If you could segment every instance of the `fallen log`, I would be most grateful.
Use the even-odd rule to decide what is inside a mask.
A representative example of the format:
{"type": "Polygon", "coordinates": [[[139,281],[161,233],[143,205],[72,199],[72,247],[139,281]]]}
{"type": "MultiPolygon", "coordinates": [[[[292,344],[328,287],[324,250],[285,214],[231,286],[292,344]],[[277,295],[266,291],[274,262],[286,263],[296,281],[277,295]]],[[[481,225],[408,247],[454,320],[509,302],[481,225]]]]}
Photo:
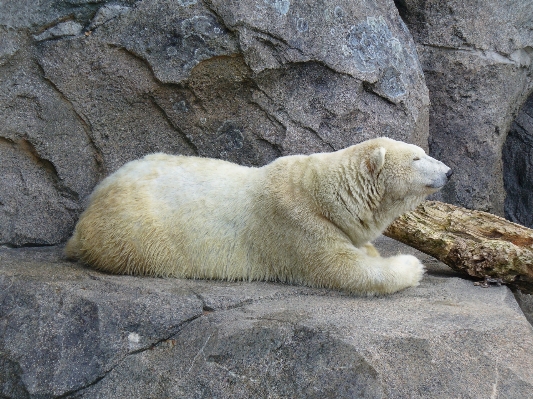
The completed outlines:
{"type": "Polygon", "coordinates": [[[436,201],[425,201],[414,210],[401,216],[389,226],[384,235],[409,245],[441,261],[456,271],[475,277],[500,279],[504,282],[522,281],[533,282],[533,230],[527,228],[486,212],[476,211],[436,201]]]}

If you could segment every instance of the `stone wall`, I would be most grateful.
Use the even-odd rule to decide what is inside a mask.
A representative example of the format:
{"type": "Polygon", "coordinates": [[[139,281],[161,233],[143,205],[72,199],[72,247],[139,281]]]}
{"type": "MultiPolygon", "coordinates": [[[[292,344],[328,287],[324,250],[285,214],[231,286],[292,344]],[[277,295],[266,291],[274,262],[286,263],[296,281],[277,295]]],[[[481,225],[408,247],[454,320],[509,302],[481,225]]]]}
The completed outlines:
{"type": "Polygon", "coordinates": [[[428,93],[412,37],[391,1],[353,3],[347,0],[334,2],[242,1],[153,0],[149,1],[49,1],[37,2],[0,2],[0,226],[0,243],[15,246],[59,244],[68,238],[89,194],[98,181],[128,161],[156,151],[221,158],[247,165],[263,165],[282,155],[336,150],[369,138],[383,135],[428,147],[428,93]]]}
{"type": "MultiPolygon", "coordinates": [[[[343,1],[319,3],[266,0],[262,2],[227,2],[211,0],[85,1],[64,2],[49,0],[39,3],[6,1],[0,4],[0,186],[0,243],[13,246],[50,245],[63,242],[69,235],[89,193],[98,181],[128,161],[156,151],[221,158],[247,165],[263,165],[281,155],[335,150],[375,136],[387,136],[421,145],[455,169],[454,177],[437,199],[503,215],[506,194],[514,198],[515,191],[505,188],[502,167],[502,150],[513,121],[532,89],[533,7],[520,0],[477,2],[404,0],[357,3],[343,1]]],[[[509,218],[528,224],[528,219],[509,218]]]]}
{"type": "Polygon", "coordinates": [[[430,94],[430,153],[454,169],[454,177],[437,198],[450,203],[490,212],[503,216],[506,195],[502,170],[502,149],[513,120],[533,88],[533,7],[530,2],[521,0],[463,2],[458,0],[429,1],[423,0],[395,0],[397,5],[415,40],[430,94]]]}

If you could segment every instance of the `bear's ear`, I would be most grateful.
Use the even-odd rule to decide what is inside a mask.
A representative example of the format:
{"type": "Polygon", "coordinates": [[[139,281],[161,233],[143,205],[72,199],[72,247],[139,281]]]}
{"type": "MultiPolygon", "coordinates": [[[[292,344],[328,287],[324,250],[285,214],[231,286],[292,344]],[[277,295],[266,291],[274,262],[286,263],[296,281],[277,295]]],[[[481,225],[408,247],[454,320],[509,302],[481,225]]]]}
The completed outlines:
{"type": "Polygon", "coordinates": [[[382,147],[378,147],[373,150],[369,155],[366,161],[366,166],[368,170],[371,175],[375,175],[381,170],[384,165],[385,161],[386,149],[382,147]]]}

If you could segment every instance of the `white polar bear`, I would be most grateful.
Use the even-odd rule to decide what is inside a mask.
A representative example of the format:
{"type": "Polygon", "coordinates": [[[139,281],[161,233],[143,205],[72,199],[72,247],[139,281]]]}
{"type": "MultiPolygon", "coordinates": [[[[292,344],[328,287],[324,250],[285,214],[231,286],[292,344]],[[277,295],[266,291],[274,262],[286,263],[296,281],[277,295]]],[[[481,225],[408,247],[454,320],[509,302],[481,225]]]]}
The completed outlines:
{"type": "Polygon", "coordinates": [[[257,168],[244,167],[221,160],[159,154],[150,155],[125,165],[98,185],[65,250],[68,258],[77,259],[110,273],[234,280],[271,280],[338,289],[352,293],[369,294],[391,293],[418,284],[424,272],[422,264],[413,256],[405,254],[383,259],[370,243],[399,215],[416,207],[425,197],[441,188],[452,172],[446,165],[428,156],[417,146],[379,137],[336,152],[282,157],[263,167],[257,168]]]}

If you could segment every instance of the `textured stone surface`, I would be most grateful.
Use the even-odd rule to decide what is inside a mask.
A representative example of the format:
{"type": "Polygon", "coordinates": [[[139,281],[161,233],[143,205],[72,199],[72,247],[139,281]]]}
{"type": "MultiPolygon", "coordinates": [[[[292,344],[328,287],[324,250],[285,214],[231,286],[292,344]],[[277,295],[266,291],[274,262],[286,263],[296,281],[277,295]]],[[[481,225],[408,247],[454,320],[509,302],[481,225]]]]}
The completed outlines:
{"type": "Polygon", "coordinates": [[[505,202],[505,216],[511,221],[522,224],[533,229],[533,95],[531,95],[521,109],[513,123],[503,149],[503,163],[505,190],[507,194],[505,202]]]}
{"type": "MultiPolygon", "coordinates": [[[[448,398],[452,397],[529,399],[533,393],[533,331],[507,287],[481,288],[456,276],[450,269],[419,253],[430,271],[419,287],[383,298],[359,298],[332,291],[270,283],[235,283],[130,277],[105,275],[61,259],[60,248],[22,249],[1,248],[0,256],[0,398],[130,398],[134,397],[241,398],[285,397],[290,398],[448,398]]],[[[415,252],[389,239],[380,239],[377,245],[384,253],[415,252]]]]}
{"type": "Polygon", "coordinates": [[[177,285],[161,280],[146,282],[93,274],[88,271],[60,261],[60,252],[56,250],[28,250],[28,252],[3,252],[0,256],[3,267],[0,279],[2,287],[0,295],[0,352],[4,355],[0,363],[11,364],[18,370],[27,370],[20,380],[7,369],[0,367],[0,396],[13,398],[36,397],[54,397],[90,384],[102,377],[129,353],[148,348],[179,331],[182,325],[202,313],[202,302],[182,284],[177,285]],[[23,275],[24,283],[18,278],[23,275]]]}
{"type": "Polygon", "coordinates": [[[465,2],[454,0],[435,1],[413,0],[396,0],[399,10],[415,39],[430,94],[430,151],[433,156],[442,160],[455,171],[454,177],[437,198],[444,201],[497,214],[503,217],[505,194],[502,171],[502,148],[514,117],[533,89],[532,69],[533,65],[533,7],[530,2],[519,0],[465,2]]]}
{"type": "Polygon", "coordinates": [[[391,0],[352,2],[228,1],[166,0],[140,1],[48,1],[0,2],[0,152],[4,161],[0,165],[0,223],[0,243],[16,246],[54,244],[67,239],[93,185],[128,161],[156,151],[221,158],[247,165],[263,165],[281,155],[335,150],[372,137],[384,135],[427,147],[429,100],[414,42],[391,0]]]}
{"type": "Polygon", "coordinates": [[[529,293],[525,293],[518,290],[515,294],[516,299],[524,314],[528,321],[533,325],[533,294],[529,293]]]}

